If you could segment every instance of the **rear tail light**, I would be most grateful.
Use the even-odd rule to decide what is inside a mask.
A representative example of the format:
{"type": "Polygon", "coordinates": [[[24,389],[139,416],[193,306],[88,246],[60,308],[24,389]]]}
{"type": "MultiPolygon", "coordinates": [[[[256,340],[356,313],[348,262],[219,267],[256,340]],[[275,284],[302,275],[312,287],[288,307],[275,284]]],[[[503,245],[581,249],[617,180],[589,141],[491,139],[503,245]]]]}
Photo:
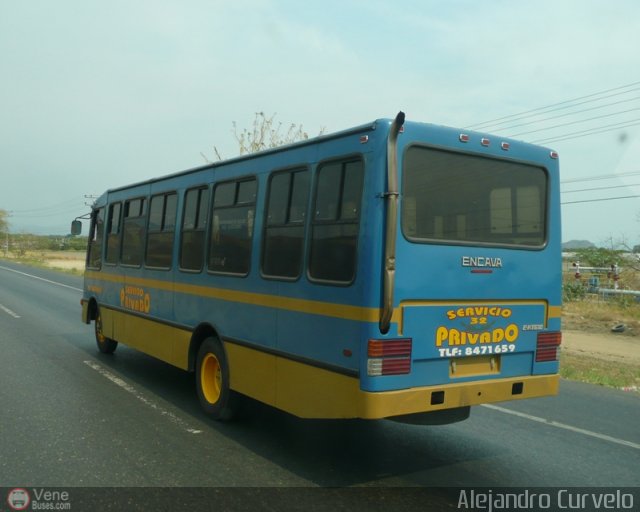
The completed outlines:
{"type": "Polygon", "coordinates": [[[561,332],[542,332],[544,333],[538,333],[537,339],[536,356],[535,362],[539,362],[558,361],[558,349],[561,343],[562,336],[561,332]]]}
{"type": "Polygon", "coordinates": [[[410,373],[411,365],[412,339],[406,339],[376,340],[372,339],[368,343],[367,375],[371,376],[407,374],[410,373]]]}

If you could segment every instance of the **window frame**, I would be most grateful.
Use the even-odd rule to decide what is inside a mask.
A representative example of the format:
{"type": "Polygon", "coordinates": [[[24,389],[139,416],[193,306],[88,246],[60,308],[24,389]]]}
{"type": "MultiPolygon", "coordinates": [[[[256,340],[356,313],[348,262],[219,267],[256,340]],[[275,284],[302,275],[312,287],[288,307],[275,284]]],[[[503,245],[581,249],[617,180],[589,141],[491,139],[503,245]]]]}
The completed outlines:
{"type": "Polygon", "coordinates": [[[104,216],[106,209],[107,211],[106,205],[92,209],[91,220],[87,249],[85,266],[88,269],[100,271],[104,263],[105,243],[105,238],[106,224],[104,216]],[[92,248],[95,247],[95,243],[98,239],[98,233],[99,219],[101,214],[103,215],[102,222],[102,234],[101,239],[98,243],[100,253],[97,266],[92,265],[92,248]]]}
{"type": "Polygon", "coordinates": [[[143,262],[145,268],[157,270],[171,270],[174,262],[175,240],[176,229],[178,218],[178,193],[174,190],[158,193],[151,195],[148,199],[146,232],[143,262]],[[170,259],[168,266],[162,266],[150,265],[148,262],[149,252],[149,244],[151,235],[168,233],[172,233],[171,242],[171,250],[169,254],[170,259]],[[152,202],[158,198],[163,198],[162,205],[161,220],[160,229],[151,230],[151,224],[152,202]],[[169,230],[165,229],[165,224],[167,220],[167,209],[168,201],[170,196],[175,197],[175,205],[173,219],[173,229],[169,230]]]}
{"type": "Polygon", "coordinates": [[[126,199],[122,202],[123,207],[121,211],[121,227],[119,235],[120,239],[120,250],[119,263],[121,266],[133,268],[142,268],[145,260],[146,246],[148,235],[149,198],[148,196],[137,196],[126,199]],[[128,263],[123,261],[124,253],[124,246],[126,221],[128,218],[133,219],[143,219],[144,225],[144,236],[139,263],[128,263]],[[134,217],[126,215],[127,208],[133,201],[142,201],[142,214],[134,217]]]}
{"type": "Polygon", "coordinates": [[[313,188],[313,175],[308,165],[302,164],[285,168],[277,169],[269,173],[263,211],[263,218],[260,261],[260,274],[263,279],[268,280],[291,282],[296,282],[300,280],[305,273],[307,260],[307,256],[310,210],[313,188]],[[298,226],[302,228],[302,245],[300,257],[300,265],[295,276],[285,276],[266,273],[264,269],[266,255],[267,233],[269,228],[297,227],[298,226]],[[283,175],[289,175],[287,204],[285,210],[285,222],[270,225],[268,217],[269,213],[270,196],[274,178],[283,175]],[[307,173],[309,182],[306,189],[307,194],[303,220],[300,222],[291,222],[290,219],[293,199],[294,183],[292,180],[295,174],[300,174],[307,173]]]}
{"type": "MultiPolygon", "coordinates": [[[[460,246],[467,247],[480,247],[519,250],[539,251],[543,250],[548,246],[550,234],[550,192],[551,182],[549,170],[542,163],[522,160],[500,158],[493,155],[487,155],[450,148],[421,143],[411,143],[405,149],[402,156],[401,177],[401,202],[399,210],[400,226],[403,237],[410,243],[425,245],[460,246]],[[500,162],[516,165],[538,170],[544,174],[545,186],[541,188],[545,196],[541,202],[541,224],[543,231],[543,240],[541,244],[532,245],[527,244],[502,243],[487,241],[457,240],[434,238],[427,238],[413,237],[407,234],[404,217],[405,202],[406,198],[404,191],[406,185],[405,172],[405,162],[408,151],[417,148],[460,156],[468,156],[485,160],[500,162]]],[[[512,186],[509,189],[512,195],[518,190],[512,186]]],[[[518,206],[511,204],[512,209],[518,206]]]]}
{"type": "Polygon", "coordinates": [[[362,216],[365,204],[364,202],[367,172],[365,162],[365,156],[361,153],[352,154],[328,158],[317,163],[313,175],[312,195],[310,202],[312,206],[307,237],[306,272],[307,278],[311,283],[328,286],[345,287],[352,286],[357,279],[359,268],[359,255],[362,220],[362,216]],[[356,229],[354,253],[354,266],[352,276],[349,281],[326,279],[315,277],[311,274],[311,259],[313,254],[314,230],[315,226],[327,226],[330,225],[355,225],[356,229]],[[317,212],[318,184],[323,166],[339,163],[341,166],[340,189],[336,216],[336,220],[315,219],[315,212],[317,212]],[[346,166],[351,163],[360,163],[362,170],[362,177],[358,213],[356,219],[342,219],[346,166]]]}
{"type": "Polygon", "coordinates": [[[106,209],[105,230],[104,264],[110,266],[116,266],[119,264],[122,244],[122,229],[123,221],[124,201],[118,200],[119,201],[109,202],[106,209]],[[118,242],[117,246],[115,249],[114,261],[110,261],[108,257],[109,255],[109,245],[112,223],[112,218],[111,216],[114,206],[119,206],[118,221],[116,224],[117,229],[113,236],[118,242]]]}
{"type": "Polygon", "coordinates": [[[178,262],[177,267],[181,272],[195,274],[200,274],[207,267],[208,261],[209,233],[210,215],[212,211],[212,193],[213,187],[207,183],[185,189],[183,195],[183,201],[182,214],[180,218],[180,231],[178,257],[178,262]],[[201,229],[194,228],[186,231],[189,232],[203,231],[203,237],[202,260],[199,268],[195,269],[182,266],[182,262],[184,246],[184,240],[185,230],[184,225],[186,217],[187,199],[188,193],[193,191],[201,191],[204,193],[198,194],[198,203],[196,206],[196,224],[200,218],[202,198],[206,197],[207,204],[204,211],[205,215],[204,224],[201,229]]]}
{"type": "Polygon", "coordinates": [[[256,221],[258,209],[259,191],[259,180],[257,175],[253,174],[220,181],[213,183],[210,196],[209,215],[209,220],[207,232],[205,262],[208,274],[225,276],[247,278],[251,273],[251,268],[253,263],[256,221]],[[253,219],[249,247],[249,252],[246,272],[235,272],[212,269],[210,265],[211,261],[213,233],[215,214],[215,210],[230,210],[246,206],[253,206],[253,219]],[[234,195],[234,202],[231,204],[215,207],[215,196],[217,188],[233,183],[236,185],[234,195]],[[238,198],[240,190],[240,183],[255,181],[255,195],[252,202],[238,202],[238,198]]]}

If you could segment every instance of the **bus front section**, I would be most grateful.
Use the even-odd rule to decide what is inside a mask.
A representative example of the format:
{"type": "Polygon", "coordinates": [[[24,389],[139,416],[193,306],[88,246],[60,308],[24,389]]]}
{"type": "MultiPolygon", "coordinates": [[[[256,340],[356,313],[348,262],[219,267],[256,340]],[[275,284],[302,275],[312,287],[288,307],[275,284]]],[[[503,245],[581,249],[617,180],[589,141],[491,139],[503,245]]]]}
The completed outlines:
{"type": "Polygon", "coordinates": [[[389,321],[364,349],[362,388],[365,393],[363,417],[393,417],[411,422],[423,417],[425,423],[451,422],[466,418],[471,405],[557,394],[559,380],[558,369],[561,305],[561,252],[558,159],[554,151],[524,143],[489,138],[480,134],[465,134],[447,128],[408,123],[399,135],[397,147],[399,205],[396,221],[392,297],[385,296],[392,304],[389,321]]]}

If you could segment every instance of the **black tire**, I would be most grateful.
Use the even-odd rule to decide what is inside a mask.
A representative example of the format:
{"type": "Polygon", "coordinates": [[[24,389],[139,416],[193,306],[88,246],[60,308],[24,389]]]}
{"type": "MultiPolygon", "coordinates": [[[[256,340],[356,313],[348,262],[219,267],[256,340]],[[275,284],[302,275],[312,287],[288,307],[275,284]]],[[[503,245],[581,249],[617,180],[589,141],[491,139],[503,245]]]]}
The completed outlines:
{"type": "Polygon", "coordinates": [[[229,388],[229,368],[227,359],[222,344],[215,338],[211,337],[204,340],[199,349],[196,362],[196,385],[199,401],[205,413],[213,419],[220,421],[229,421],[235,416],[238,409],[239,395],[229,388]]]}
{"type": "Polygon", "coordinates": [[[98,349],[101,353],[107,354],[111,354],[117,349],[118,342],[105,336],[102,331],[102,319],[99,308],[97,309],[94,324],[96,342],[98,349]]]}

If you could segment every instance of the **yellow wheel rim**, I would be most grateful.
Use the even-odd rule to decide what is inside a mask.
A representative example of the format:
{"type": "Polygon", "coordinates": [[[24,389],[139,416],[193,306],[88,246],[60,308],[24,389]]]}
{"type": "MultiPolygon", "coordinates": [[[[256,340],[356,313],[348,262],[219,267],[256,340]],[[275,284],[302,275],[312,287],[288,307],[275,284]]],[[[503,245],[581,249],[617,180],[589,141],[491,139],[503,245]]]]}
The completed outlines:
{"type": "Polygon", "coordinates": [[[201,369],[200,380],[203,393],[205,398],[209,403],[213,404],[217,403],[220,398],[222,387],[222,373],[219,361],[217,357],[214,354],[208,353],[204,358],[201,369]]]}
{"type": "Polygon", "coordinates": [[[98,315],[95,321],[96,323],[96,336],[99,343],[104,343],[106,339],[106,338],[102,332],[102,320],[100,315],[98,313],[98,315]]]}

